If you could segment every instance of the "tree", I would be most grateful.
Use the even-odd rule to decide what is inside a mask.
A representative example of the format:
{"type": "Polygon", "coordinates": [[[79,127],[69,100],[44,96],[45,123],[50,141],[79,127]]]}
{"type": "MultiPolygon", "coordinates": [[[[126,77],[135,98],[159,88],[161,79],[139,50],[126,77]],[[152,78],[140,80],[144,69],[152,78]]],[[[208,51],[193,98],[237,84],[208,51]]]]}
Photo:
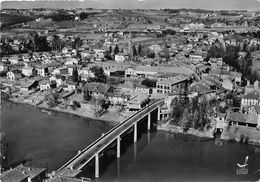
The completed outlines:
{"type": "Polygon", "coordinates": [[[252,60],[251,53],[249,52],[247,52],[243,60],[242,61],[241,70],[244,75],[249,75],[251,74],[252,60]]]}
{"type": "Polygon", "coordinates": [[[137,51],[135,45],[132,46],[133,56],[137,56],[137,51]]]}
{"type": "Polygon", "coordinates": [[[147,55],[148,58],[155,58],[155,53],[153,52],[149,52],[147,55]]]}
{"type": "Polygon", "coordinates": [[[220,45],[216,46],[217,45],[212,45],[208,51],[207,56],[209,58],[223,58],[225,54],[224,48],[221,46],[220,45]]]}
{"type": "Polygon", "coordinates": [[[78,50],[78,49],[82,44],[83,46],[83,40],[82,40],[78,37],[76,37],[72,44],[72,48],[78,50]]]}
{"type": "Polygon", "coordinates": [[[88,90],[84,90],[83,95],[84,100],[86,101],[90,101],[91,100],[91,96],[88,90]]]}
{"type": "Polygon", "coordinates": [[[156,87],[156,80],[146,79],[142,81],[141,84],[146,86],[149,87],[156,87]]]}
{"type": "Polygon", "coordinates": [[[50,51],[51,49],[51,48],[47,40],[46,36],[39,36],[37,33],[34,37],[35,51],[39,52],[44,51],[50,51]]]}
{"type": "Polygon", "coordinates": [[[142,49],[142,45],[140,43],[138,46],[138,55],[141,56],[142,49]]]}
{"type": "Polygon", "coordinates": [[[48,96],[47,97],[47,105],[50,107],[48,108],[52,108],[58,105],[60,103],[58,101],[60,97],[58,93],[53,93],[55,94],[52,94],[48,96]]]}
{"type": "Polygon", "coordinates": [[[119,53],[119,48],[117,44],[114,49],[114,55],[119,53]]]}
{"type": "Polygon", "coordinates": [[[105,51],[104,56],[107,60],[112,60],[112,57],[110,51],[105,51]]]}
{"type": "Polygon", "coordinates": [[[104,72],[103,68],[98,66],[94,66],[90,68],[90,70],[94,75],[95,77],[90,79],[90,81],[94,82],[107,83],[107,77],[104,72]]]}
{"type": "Polygon", "coordinates": [[[79,77],[77,68],[75,67],[73,68],[72,77],[72,81],[77,83],[79,81],[79,77]]]}
{"type": "Polygon", "coordinates": [[[109,54],[113,53],[112,52],[112,46],[110,44],[109,49],[109,54]]]}
{"type": "Polygon", "coordinates": [[[185,108],[183,114],[182,118],[180,122],[180,124],[184,131],[185,133],[190,127],[190,116],[188,108],[185,108]]]}

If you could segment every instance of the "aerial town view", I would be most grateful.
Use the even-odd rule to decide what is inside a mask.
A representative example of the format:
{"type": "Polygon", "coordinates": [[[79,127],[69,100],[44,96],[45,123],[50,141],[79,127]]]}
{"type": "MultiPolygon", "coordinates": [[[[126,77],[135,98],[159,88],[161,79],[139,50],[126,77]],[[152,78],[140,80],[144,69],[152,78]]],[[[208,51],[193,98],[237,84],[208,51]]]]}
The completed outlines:
{"type": "Polygon", "coordinates": [[[91,181],[104,182],[185,182],[260,181],[260,0],[123,0],[35,1],[26,0],[22,1],[1,1],[0,18],[1,37],[0,50],[0,85],[1,93],[0,116],[0,182],[87,182],[91,181]]]}

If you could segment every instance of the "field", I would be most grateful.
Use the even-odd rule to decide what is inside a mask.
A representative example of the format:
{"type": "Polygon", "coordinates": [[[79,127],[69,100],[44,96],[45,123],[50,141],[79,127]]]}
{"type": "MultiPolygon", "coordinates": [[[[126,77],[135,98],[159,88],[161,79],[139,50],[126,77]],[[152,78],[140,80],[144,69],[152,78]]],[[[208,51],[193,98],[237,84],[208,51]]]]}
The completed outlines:
{"type": "Polygon", "coordinates": [[[0,16],[1,28],[2,28],[12,25],[16,24],[21,23],[27,22],[33,20],[33,18],[28,16],[17,14],[0,14],[0,16]]]}

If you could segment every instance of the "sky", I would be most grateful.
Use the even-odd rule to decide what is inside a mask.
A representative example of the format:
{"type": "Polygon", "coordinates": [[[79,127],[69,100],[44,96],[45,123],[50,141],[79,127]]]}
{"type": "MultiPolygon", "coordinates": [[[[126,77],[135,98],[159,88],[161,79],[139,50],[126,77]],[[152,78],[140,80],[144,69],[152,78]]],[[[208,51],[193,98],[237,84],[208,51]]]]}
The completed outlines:
{"type": "Polygon", "coordinates": [[[27,8],[38,8],[45,7],[70,9],[75,8],[88,8],[111,9],[115,9],[119,8],[126,9],[157,9],[170,8],[174,9],[181,8],[195,8],[215,10],[247,10],[251,11],[260,10],[260,0],[50,0],[46,1],[40,0],[42,1],[36,0],[37,1],[29,0],[19,0],[15,1],[7,0],[1,0],[1,8],[18,8],[16,9],[22,8],[26,9],[27,8]]]}

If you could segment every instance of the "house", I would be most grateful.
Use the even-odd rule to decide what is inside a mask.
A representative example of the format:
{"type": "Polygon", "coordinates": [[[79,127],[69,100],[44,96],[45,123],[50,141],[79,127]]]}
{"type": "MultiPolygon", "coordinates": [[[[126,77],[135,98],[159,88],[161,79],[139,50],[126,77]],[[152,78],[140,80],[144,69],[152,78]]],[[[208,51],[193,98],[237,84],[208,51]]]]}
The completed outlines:
{"type": "Polygon", "coordinates": [[[79,64],[79,60],[75,58],[70,58],[69,60],[65,62],[65,65],[78,65],[79,64]]]}
{"type": "MultiPolygon", "coordinates": [[[[81,78],[81,80],[83,80],[87,81],[89,77],[94,77],[95,76],[93,72],[90,71],[90,67],[83,67],[79,70],[78,71],[78,72],[81,78]]],[[[73,67],[72,70],[73,72],[73,67]]]]}
{"type": "Polygon", "coordinates": [[[122,92],[127,93],[133,93],[135,90],[136,85],[132,82],[125,82],[125,83],[118,86],[119,90],[120,88],[122,92]]]}
{"type": "Polygon", "coordinates": [[[112,91],[112,88],[108,85],[101,83],[86,83],[83,88],[84,92],[88,92],[92,97],[97,98],[106,98],[108,93],[108,92],[112,91]]]}
{"type": "Polygon", "coordinates": [[[39,82],[40,90],[41,91],[47,91],[51,89],[51,84],[49,80],[42,80],[39,82]]]}
{"type": "Polygon", "coordinates": [[[158,93],[166,94],[168,93],[172,93],[176,91],[179,91],[183,89],[187,86],[189,78],[185,75],[178,75],[169,79],[162,79],[158,80],[156,84],[157,92],[158,93]]]}
{"type": "Polygon", "coordinates": [[[54,69],[52,73],[52,75],[67,75],[68,73],[68,68],[66,67],[61,67],[54,69]]]}
{"type": "Polygon", "coordinates": [[[149,46],[150,51],[151,50],[156,54],[161,51],[162,51],[162,50],[161,46],[157,44],[152,44],[154,45],[149,46]]]}
{"type": "Polygon", "coordinates": [[[56,86],[59,87],[61,85],[63,85],[66,79],[66,77],[62,75],[52,75],[54,76],[50,77],[50,81],[55,81],[56,82],[56,86]]]}
{"type": "Polygon", "coordinates": [[[109,92],[108,95],[108,99],[112,105],[125,105],[128,100],[129,100],[130,96],[130,95],[123,93],[117,93],[109,92]]]}
{"type": "Polygon", "coordinates": [[[229,78],[225,78],[224,80],[223,78],[222,87],[226,89],[226,90],[230,90],[230,91],[234,89],[234,86],[232,80],[229,78]]]}
{"type": "Polygon", "coordinates": [[[25,166],[22,164],[21,164],[17,166],[16,169],[24,173],[25,174],[29,175],[28,178],[28,182],[40,182],[44,180],[45,179],[46,179],[47,170],[45,168],[41,168],[29,167],[25,166]]]}
{"type": "Polygon", "coordinates": [[[248,93],[243,96],[242,95],[241,104],[241,109],[243,109],[247,107],[248,106],[259,105],[259,93],[255,92],[252,92],[248,93]]]}
{"type": "Polygon", "coordinates": [[[32,80],[28,80],[20,83],[20,87],[21,91],[28,92],[32,90],[37,88],[38,85],[38,81],[32,80]]]}
{"type": "Polygon", "coordinates": [[[6,171],[2,174],[0,176],[1,182],[28,182],[29,180],[29,175],[25,174],[22,172],[16,169],[12,169],[7,171],[6,171]]]}
{"type": "Polygon", "coordinates": [[[121,63],[125,61],[126,61],[127,57],[127,55],[120,53],[119,53],[115,55],[115,61],[121,63]]]}
{"type": "Polygon", "coordinates": [[[7,78],[11,80],[17,80],[22,78],[22,72],[19,70],[14,70],[7,72],[7,78]]]}
{"type": "Polygon", "coordinates": [[[207,98],[207,100],[211,100],[217,97],[216,90],[214,90],[214,89],[207,85],[202,82],[195,82],[197,83],[193,83],[189,88],[189,92],[200,97],[201,96],[203,96],[207,98]]]}
{"type": "MultiPolygon", "coordinates": [[[[174,74],[184,74],[184,73],[189,76],[190,76],[195,73],[194,72],[193,70],[187,67],[183,66],[177,66],[173,67],[167,66],[154,66],[147,65],[143,66],[138,66],[132,70],[134,70],[135,71],[130,70],[134,73],[132,75],[128,75],[128,70],[126,70],[125,75],[126,77],[133,76],[141,76],[145,77],[154,76],[157,74],[163,74],[167,73],[174,74]]],[[[130,65],[129,67],[131,67],[130,65]]]]}
{"type": "Polygon", "coordinates": [[[34,75],[35,69],[32,67],[23,67],[22,70],[22,74],[25,76],[29,77],[34,75]]]}
{"type": "Polygon", "coordinates": [[[8,60],[9,60],[11,64],[18,64],[19,60],[19,57],[17,56],[11,56],[13,57],[9,57],[8,60]]]}
{"type": "Polygon", "coordinates": [[[259,105],[256,105],[249,107],[249,113],[247,113],[255,116],[257,116],[257,120],[258,124],[257,126],[259,129],[260,125],[260,106],[259,105]]]}
{"type": "Polygon", "coordinates": [[[42,64],[44,65],[37,65],[35,66],[36,72],[36,74],[41,76],[44,77],[48,75],[49,73],[48,65],[46,64],[42,64]]]}
{"type": "Polygon", "coordinates": [[[14,168],[6,171],[1,174],[0,177],[0,181],[3,182],[40,182],[45,180],[46,178],[46,174],[47,170],[44,168],[40,168],[28,167],[22,164],[20,164],[14,168]]]}
{"type": "Polygon", "coordinates": [[[260,126],[260,123],[258,119],[258,115],[246,114],[245,114],[238,112],[230,112],[229,114],[228,112],[227,118],[227,122],[228,120],[229,124],[233,125],[242,126],[251,127],[255,128],[260,126]]]}
{"type": "Polygon", "coordinates": [[[228,126],[228,123],[226,119],[227,115],[226,113],[218,113],[217,117],[215,118],[216,122],[216,129],[220,129],[221,131],[228,126]]]}
{"type": "Polygon", "coordinates": [[[69,81],[63,86],[64,91],[67,91],[71,92],[76,90],[76,83],[69,81]]]}
{"type": "Polygon", "coordinates": [[[95,65],[101,66],[103,69],[106,75],[110,76],[117,75],[125,75],[125,70],[130,67],[132,66],[128,63],[123,63],[111,61],[106,61],[108,62],[96,62],[95,65]]]}
{"type": "Polygon", "coordinates": [[[153,89],[145,86],[146,85],[136,84],[134,91],[136,93],[153,94],[151,93],[153,93],[153,89]]]}
{"type": "Polygon", "coordinates": [[[223,59],[221,58],[210,58],[209,63],[213,69],[217,68],[221,68],[223,65],[223,59]]]}
{"type": "Polygon", "coordinates": [[[125,71],[125,77],[131,77],[136,75],[135,72],[134,68],[130,67],[131,68],[127,68],[125,71]]]}
{"type": "Polygon", "coordinates": [[[78,71],[78,75],[79,74],[79,70],[83,69],[82,68],[82,65],[67,65],[68,71],[68,75],[71,76],[72,76],[74,68],[75,70],[75,67],[78,71]]]}
{"type": "Polygon", "coordinates": [[[128,101],[127,102],[127,106],[126,106],[129,111],[134,111],[142,109],[149,101],[149,99],[148,95],[144,94],[132,94],[128,101]]]}
{"type": "Polygon", "coordinates": [[[7,66],[2,62],[0,62],[0,72],[4,72],[7,71],[7,66]]]}
{"type": "Polygon", "coordinates": [[[87,178],[86,179],[82,178],[80,179],[71,177],[63,176],[56,175],[55,177],[52,177],[45,181],[48,182],[90,182],[91,180],[87,178]]]}

